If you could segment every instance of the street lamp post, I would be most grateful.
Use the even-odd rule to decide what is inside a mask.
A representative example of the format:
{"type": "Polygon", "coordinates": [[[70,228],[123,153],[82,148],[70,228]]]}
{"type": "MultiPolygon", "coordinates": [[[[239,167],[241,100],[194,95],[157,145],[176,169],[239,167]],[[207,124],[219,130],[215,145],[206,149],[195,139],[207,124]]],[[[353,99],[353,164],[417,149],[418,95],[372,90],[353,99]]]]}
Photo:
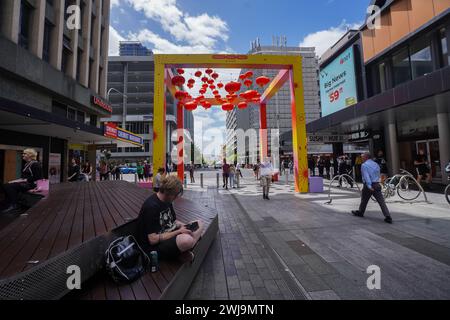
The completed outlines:
{"type": "Polygon", "coordinates": [[[126,117],[127,113],[126,111],[127,95],[114,88],[110,88],[107,93],[107,98],[109,102],[110,94],[113,90],[114,91],[122,95],[124,98],[122,103],[123,107],[123,112],[122,117],[123,115],[122,122],[122,128],[126,129],[126,117]]]}

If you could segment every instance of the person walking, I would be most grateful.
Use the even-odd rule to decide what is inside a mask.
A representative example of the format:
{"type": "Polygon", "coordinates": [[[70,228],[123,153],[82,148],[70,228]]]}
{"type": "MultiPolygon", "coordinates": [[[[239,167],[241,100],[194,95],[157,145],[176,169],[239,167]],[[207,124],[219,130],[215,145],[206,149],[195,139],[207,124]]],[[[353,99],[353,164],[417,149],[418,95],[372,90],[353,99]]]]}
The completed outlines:
{"type": "Polygon", "coordinates": [[[229,176],[230,184],[230,188],[235,188],[235,182],[236,170],[234,166],[235,165],[230,165],[230,172],[229,176]]]}
{"type": "Polygon", "coordinates": [[[393,222],[388,208],[385,202],[385,200],[381,192],[382,188],[380,184],[380,168],[378,164],[371,159],[370,153],[365,153],[361,155],[363,163],[361,169],[364,186],[362,192],[361,198],[361,202],[358,210],[352,212],[352,214],[358,217],[364,217],[365,212],[369,201],[372,195],[374,196],[378,203],[380,207],[385,218],[384,222],[391,224],[393,222]]]}
{"type": "Polygon", "coordinates": [[[119,166],[116,162],[113,169],[113,170],[115,178],[116,181],[121,180],[121,176],[120,165],[119,166]]]}
{"type": "Polygon", "coordinates": [[[42,168],[40,163],[37,160],[37,152],[33,149],[25,149],[22,154],[22,158],[25,162],[24,170],[23,168],[20,179],[10,181],[7,183],[2,185],[6,198],[5,200],[10,205],[1,213],[11,213],[19,208],[18,203],[18,198],[20,194],[36,188],[37,186],[36,182],[43,178],[42,168]]]}
{"type": "Polygon", "coordinates": [[[308,159],[308,167],[310,171],[311,176],[315,176],[315,161],[313,156],[310,156],[308,159]]]}
{"type": "MultiPolygon", "coordinates": [[[[362,172],[361,174],[362,159],[360,155],[358,155],[355,160],[355,175],[356,181],[362,181],[362,172]]],[[[382,180],[382,184],[384,182],[383,178],[382,180]]],[[[377,162],[376,159],[375,162],[377,162]]]]}
{"type": "Polygon", "coordinates": [[[144,168],[141,162],[140,161],[137,165],[137,170],[136,172],[138,176],[138,181],[140,182],[144,181],[144,168]]]}
{"type": "Polygon", "coordinates": [[[195,170],[195,166],[193,162],[192,161],[189,167],[190,180],[191,184],[195,183],[195,179],[194,174],[195,170]]]}
{"type": "Polygon", "coordinates": [[[288,166],[289,166],[289,170],[290,174],[293,174],[293,171],[294,165],[292,160],[290,160],[288,166]]]}
{"type": "Polygon", "coordinates": [[[283,159],[280,164],[280,175],[281,177],[284,173],[285,175],[285,160],[283,159]]]}
{"type": "Polygon", "coordinates": [[[431,184],[432,178],[430,171],[428,160],[424,150],[422,149],[421,148],[415,158],[414,165],[416,169],[417,177],[417,182],[420,184],[423,178],[425,177],[427,185],[428,186],[432,185],[431,184]]]}
{"type": "Polygon", "coordinates": [[[323,178],[324,177],[325,161],[323,157],[324,156],[319,156],[317,164],[319,171],[319,176],[323,178]]]}
{"type": "Polygon", "coordinates": [[[260,183],[263,189],[263,199],[266,200],[270,200],[269,197],[270,185],[272,181],[273,169],[273,167],[268,157],[266,157],[260,167],[261,172],[261,176],[260,183]]]}
{"type": "Polygon", "coordinates": [[[226,188],[228,191],[228,185],[230,170],[230,165],[228,164],[227,163],[225,158],[223,161],[222,169],[223,183],[223,188],[226,188]]]}
{"type": "Polygon", "coordinates": [[[149,182],[150,178],[150,168],[151,170],[150,166],[147,161],[144,161],[144,178],[145,182],[149,182]]]}
{"type": "Polygon", "coordinates": [[[331,179],[330,171],[331,165],[330,157],[326,157],[324,162],[325,168],[327,179],[331,179]]]}
{"type": "Polygon", "coordinates": [[[260,163],[258,160],[257,164],[254,165],[253,169],[256,180],[259,180],[260,179],[259,175],[260,167],[260,163]]]}
{"type": "Polygon", "coordinates": [[[100,165],[100,171],[99,169],[100,175],[100,181],[107,180],[109,180],[108,173],[108,167],[105,161],[102,161],[100,165]]]}

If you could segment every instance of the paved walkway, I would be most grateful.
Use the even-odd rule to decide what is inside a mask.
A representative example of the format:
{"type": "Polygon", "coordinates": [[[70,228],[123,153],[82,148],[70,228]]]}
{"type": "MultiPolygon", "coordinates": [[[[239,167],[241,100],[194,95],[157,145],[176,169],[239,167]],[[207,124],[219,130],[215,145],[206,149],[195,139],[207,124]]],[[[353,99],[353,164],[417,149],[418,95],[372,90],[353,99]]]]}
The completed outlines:
{"type": "Polygon", "coordinates": [[[450,208],[442,195],[429,195],[432,205],[421,201],[410,204],[395,198],[387,202],[394,220],[393,226],[384,223],[376,203],[370,203],[365,219],[353,217],[349,212],[359,205],[358,193],[351,191],[337,190],[332,205],[326,205],[327,194],[307,195],[294,195],[292,184],[287,186],[282,182],[274,186],[270,201],[262,200],[261,191],[250,171],[245,171],[241,189],[217,190],[215,172],[205,172],[205,188],[201,189],[199,185],[189,186],[184,196],[219,210],[220,232],[186,298],[191,299],[400,299],[450,299],[450,208]],[[368,290],[366,283],[368,276],[366,270],[372,264],[381,268],[381,290],[368,290]]]}

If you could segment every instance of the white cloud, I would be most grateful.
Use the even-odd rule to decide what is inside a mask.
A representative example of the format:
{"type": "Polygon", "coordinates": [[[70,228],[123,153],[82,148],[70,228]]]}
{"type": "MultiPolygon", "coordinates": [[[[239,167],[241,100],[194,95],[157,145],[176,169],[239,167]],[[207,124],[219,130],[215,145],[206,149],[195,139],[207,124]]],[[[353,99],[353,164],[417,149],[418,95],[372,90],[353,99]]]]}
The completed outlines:
{"type": "MultiPolygon", "coordinates": [[[[198,50],[214,51],[214,48],[219,40],[228,41],[228,28],[227,23],[217,16],[211,16],[205,13],[195,16],[191,16],[183,12],[178,8],[176,0],[125,0],[137,11],[142,11],[147,17],[160,23],[163,30],[172,35],[177,42],[183,42],[187,43],[179,50],[184,50],[188,47],[193,47],[198,54],[198,50]]],[[[164,46],[168,46],[167,42],[164,46]]]]}
{"type": "Polygon", "coordinates": [[[126,40],[124,37],[119,34],[117,30],[116,30],[111,26],[110,25],[109,34],[109,56],[118,56],[119,54],[119,42],[122,41],[126,40]]]}
{"type": "Polygon", "coordinates": [[[325,30],[321,30],[307,35],[300,44],[301,47],[316,47],[316,55],[320,56],[328,49],[332,46],[350,29],[358,29],[362,23],[347,24],[344,20],[339,26],[330,28],[325,30]]]}
{"type": "Polygon", "coordinates": [[[122,1],[118,0],[112,0],[110,1],[111,7],[112,9],[112,7],[116,7],[120,6],[120,2],[122,1]]]}

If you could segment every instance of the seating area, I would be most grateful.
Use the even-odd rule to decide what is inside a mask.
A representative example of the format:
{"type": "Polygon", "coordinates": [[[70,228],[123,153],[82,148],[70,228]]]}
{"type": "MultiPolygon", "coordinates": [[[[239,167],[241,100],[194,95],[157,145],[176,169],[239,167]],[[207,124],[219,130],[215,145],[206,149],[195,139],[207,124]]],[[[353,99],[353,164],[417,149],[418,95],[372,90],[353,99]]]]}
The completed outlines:
{"type": "Polygon", "coordinates": [[[209,208],[201,207],[191,201],[181,198],[176,201],[174,205],[179,221],[186,222],[201,219],[206,226],[202,239],[194,250],[196,257],[194,263],[160,261],[160,271],[155,273],[149,273],[134,283],[126,285],[116,285],[104,272],[104,253],[111,241],[118,237],[135,233],[136,220],[143,202],[152,194],[151,190],[140,188],[134,184],[122,181],[104,181],[93,183],[69,183],[52,186],[48,197],[40,201],[23,215],[18,217],[0,230],[0,299],[125,299],[178,299],[183,298],[189,287],[218,231],[218,220],[217,213],[209,208]],[[68,276],[66,268],[74,264],[81,267],[82,291],[70,292],[66,285],[68,276]]]}

